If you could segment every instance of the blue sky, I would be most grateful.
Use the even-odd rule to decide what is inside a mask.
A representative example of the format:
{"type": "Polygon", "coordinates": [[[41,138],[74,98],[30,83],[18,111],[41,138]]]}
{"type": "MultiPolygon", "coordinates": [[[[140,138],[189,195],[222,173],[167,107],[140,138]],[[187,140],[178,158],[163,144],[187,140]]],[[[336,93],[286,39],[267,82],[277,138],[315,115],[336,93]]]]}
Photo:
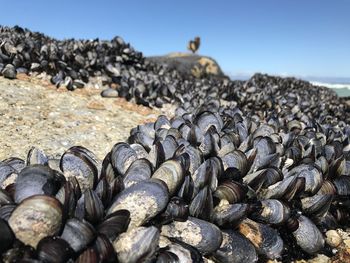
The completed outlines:
{"type": "Polygon", "coordinates": [[[116,35],[121,36],[146,55],[160,55],[175,51],[186,51],[187,41],[198,34],[203,41],[198,53],[211,56],[217,60],[225,72],[234,75],[245,75],[257,72],[264,72],[272,74],[323,77],[350,77],[350,0],[254,0],[178,1],[159,0],[127,1],[84,1],[62,0],[53,2],[41,0],[19,1],[0,0],[1,10],[0,25],[18,25],[59,38],[93,38],[110,39],[116,35]]]}

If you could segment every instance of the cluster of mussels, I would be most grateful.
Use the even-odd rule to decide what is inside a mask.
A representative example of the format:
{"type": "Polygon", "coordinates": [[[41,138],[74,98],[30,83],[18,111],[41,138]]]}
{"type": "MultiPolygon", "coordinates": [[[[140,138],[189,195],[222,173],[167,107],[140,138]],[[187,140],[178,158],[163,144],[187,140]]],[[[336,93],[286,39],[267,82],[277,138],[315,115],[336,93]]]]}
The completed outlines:
{"type": "Polygon", "coordinates": [[[72,39],[60,41],[46,36],[40,33],[30,31],[17,26],[12,28],[0,26],[0,74],[8,78],[15,78],[17,72],[27,73],[36,72],[44,72],[51,76],[51,82],[58,87],[63,86],[71,90],[84,87],[91,77],[102,77],[102,84],[112,87],[103,91],[101,96],[119,96],[146,106],[162,107],[164,103],[173,103],[183,105],[186,111],[193,111],[204,103],[213,102],[215,107],[223,102],[230,107],[238,106],[245,115],[256,114],[263,118],[272,114],[277,114],[281,117],[288,115],[299,119],[302,113],[310,117],[315,117],[324,121],[332,120],[336,123],[340,120],[349,123],[350,119],[350,110],[332,91],[326,88],[316,87],[307,82],[291,78],[280,78],[257,74],[247,81],[232,81],[212,76],[200,79],[194,78],[190,74],[184,75],[173,69],[169,69],[165,63],[155,63],[144,58],[141,52],[136,51],[120,37],[116,37],[110,41],[94,40],[78,40],[72,39]]]}
{"type": "Polygon", "coordinates": [[[116,37],[109,41],[102,41],[98,39],[90,40],[78,40],[70,39],[61,41],[48,37],[43,34],[36,32],[32,32],[26,29],[16,26],[12,28],[8,27],[0,27],[0,72],[6,77],[11,79],[16,78],[16,73],[45,72],[52,76],[51,80],[54,85],[67,87],[70,91],[76,88],[82,88],[89,80],[89,76],[105,76],[106,83],[113,83],[121,75],[122,71],[126,71],[140,69],[144,67],[144,59],[141,52],[136,51],[120,37],[116,37]]]}
{"type": "Polygon", "coordinates": [[[156,121],[132,129],[127,143],[116,143],[101,163],[89,149],[77,146],[68,149],[59,160],[50,160],[40,149],[32,148],[28,154],[26,162],[18,158],[10,158],[0,162],[0,252],[4,262],[20,261],[27,262],[172,262],[255,262],[259,260],[276,259],[287,262],[299,258],[306,258],[319,253],[333,254],[333,250],[325,244],[325,231],[332,229],[349,226],[350,164],[350,127],[341,122],[334,126],[324,123],[317,122],[305,115],[299,120],[271,117],[262,121],[257,115],[247,116],[238,109],[220,109],[214,112],[202,107],[192,114],[179,107],[174,118],[169,119],[162,114],[156,121]]]}

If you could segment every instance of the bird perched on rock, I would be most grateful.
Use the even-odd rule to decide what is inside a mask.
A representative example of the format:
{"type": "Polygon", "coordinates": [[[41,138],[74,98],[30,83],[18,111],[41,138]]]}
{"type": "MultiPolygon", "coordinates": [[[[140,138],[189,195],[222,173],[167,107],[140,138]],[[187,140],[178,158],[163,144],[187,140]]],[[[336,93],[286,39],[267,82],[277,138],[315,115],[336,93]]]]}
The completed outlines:
{"type": "Polygon", "coordinates": [[[188,45],[188,49],[194,53],[199,49],[200,43],[200,37],[195,37],[194,41],[192,40],[189,41],[188,45]]]}

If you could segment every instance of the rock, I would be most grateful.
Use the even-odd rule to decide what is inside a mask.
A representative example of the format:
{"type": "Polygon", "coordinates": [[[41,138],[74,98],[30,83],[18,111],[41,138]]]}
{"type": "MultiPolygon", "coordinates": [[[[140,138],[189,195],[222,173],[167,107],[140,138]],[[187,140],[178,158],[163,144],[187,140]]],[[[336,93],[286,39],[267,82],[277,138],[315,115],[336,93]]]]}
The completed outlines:
{"type": "Polygon", "coordinates": [[[4,68],[1,73],[2,73],[5,78],[11,79],[15,79],[16,77],[16,71],[15,67],[11,64],[7,64],[4,68]]]}
{"type": "Polygon", "coordinates": [[[326,243],[332,247],[336,248],[337,247],[342,243],[342,239],[341,237],[336,230],[330,230],[326,232],[326,243]]]}
{"type": "Polygon", "coordinates": [[[110,98],[114,98],[118,97],[118,91],[114,89],[110,88],[108,88],[106,89],[101,92],[101,96],[103,97],[110,98]]]}
{"type": "Polygon", "coordinates": [[[133,104],[118,98],[108,100],[100,96],[100,91],[92,87],[87,87],[69,93],[66,89],[57,89],[53,86],[49,86],[36,78],[30,77],[25,80],[20,80],[18,75],[18,79],[12,80],[0,77],[0,127],[0,134],[2,138],[9,138],[2,141],[0,149],[0,160],[14,156],[25,158],[28,150],[34,145],[43,150],[51,157],[59,158],[66,149],[75,144],[82,145],[92,150],[100,158],[104,157],[107,150],[113,146],[116,141],[125,141],[130,134],[130,129],[147,121],[155,121],[160,112],[155,109],[151,109],[133,104]]]}
{"type": "Polygon", "coordinates": [[[224,78],[226,77],[223,73],[220,67],[216,61],[212,58],[205,56],[187,53],[171,53],[164,56],[159,56],[149,57],[145,59],[158,64],[166,64],[170,70],[176,69],[183,77],[193,76],[197,78],[202,78],[208,76],[212,76],[220,78],[224,78]]]}

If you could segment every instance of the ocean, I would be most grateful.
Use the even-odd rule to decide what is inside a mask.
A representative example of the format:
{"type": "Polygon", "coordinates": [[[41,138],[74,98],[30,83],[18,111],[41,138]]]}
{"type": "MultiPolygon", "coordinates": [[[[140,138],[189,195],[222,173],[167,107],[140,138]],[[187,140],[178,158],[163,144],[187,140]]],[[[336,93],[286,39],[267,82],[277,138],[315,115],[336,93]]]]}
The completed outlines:
{"type": "Polygon", "coordinates": [[[329,88],[333,90],[337,93],[337,95],[341,97],[345,97],[350,96],[350,83],[330,83],[324,82],[312,81],[310,82],[314,85],[320,86],[324,86],[329,88]]]}

